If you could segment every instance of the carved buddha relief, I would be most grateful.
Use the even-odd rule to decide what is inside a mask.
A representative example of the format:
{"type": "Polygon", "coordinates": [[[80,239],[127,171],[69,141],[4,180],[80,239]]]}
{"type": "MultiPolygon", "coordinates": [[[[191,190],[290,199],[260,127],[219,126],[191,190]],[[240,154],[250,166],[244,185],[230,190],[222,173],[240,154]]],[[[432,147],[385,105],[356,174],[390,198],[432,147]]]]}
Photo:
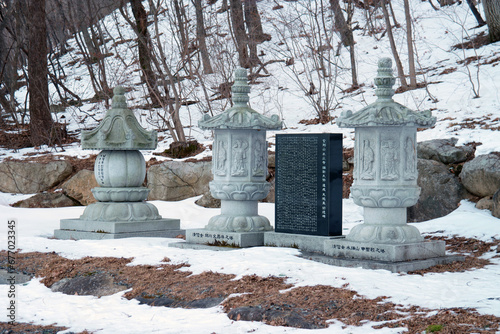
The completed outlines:
{"type": "Polygon", "coordinates": [[[362,149],[362,154],[360,155],[361,165],[361,169],[360,173],[361,179],[368,180],[374,180],[374,167],[375,155],[370,143],[370,140],[363,140],[362,149]]]}
{"type": "Polygon", "coordinates": [[[232,157],[231,176],[246,176],[247,172],[246,163],[247,159],[248,141],[241,139],[234,139],[232,147],[232,157]]]}
{"type": "Polygon", "coordinates": [[[253,176],[265,176],[266,162],[266,155],[267,151],[265,145],[260,140],[255,142],[255,146],[253,152],[253,171],[252,169],[253,176]]]}
{"type": "Polygon", "coordinates": [[[405,157],[404,164],[405,162],[404,171],[404,176],[405,180],[413,180],[415,179],[417,174],[416,167],[416,152],[414,143],[412,139],[413,138],[407,137],[405,142],[405,146],[404,151],[405,157]]]}
{"type": "Polygon", "coordinates": [[[399,175],[398,171],[399,161],[398,145],[394,140],[390,139],[382,140],[381,151],[382,160],[381,171],[381,180],[395,180],[399,179],[399,175]]]}
{"type": "Polygon", "coordinates": [[[226,175],[226,171],[227,153],[226,144],[224,140],[218,140],[216,143],[216,151],[217,149],[216,157],[217,159],[215,163],[215,174],[219,176],[224,176],[226,175]]]}

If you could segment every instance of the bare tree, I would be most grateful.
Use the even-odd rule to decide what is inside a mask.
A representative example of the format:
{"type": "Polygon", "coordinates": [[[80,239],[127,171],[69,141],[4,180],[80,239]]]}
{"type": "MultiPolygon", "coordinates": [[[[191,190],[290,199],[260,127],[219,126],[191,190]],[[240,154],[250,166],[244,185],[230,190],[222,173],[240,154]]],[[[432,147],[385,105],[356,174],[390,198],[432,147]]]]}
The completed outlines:
{"type": "Polygon", "coordinates": [[[468,5],[470,9],[477,21],[479,27],[486,25],[486,23],[483,19],[481,15],[477,9],[475,4],[473,0],[467,0],[468,5]]]}
{"type": "Polygon", "coordinates": [[[214,73],[211,65],[206,43],[206,32],[204,24],[203,12],[201,0],[193,0],[193,4],[195,8],[196,18],[196,32],[198,44],[198,47],[202,61],[203,65],[204,73],[207,74],[214,73]]]}
{"type": "Polygon", "coordinates": [[[251,67],[250,63],[250,59],[247,48],[248,42],[248,37],[246,33],[245,27],[245,23],[242,4],[241,0],[230,0],[230,7],[232,28],[235,41],[239,57],[239,62],[240,66],[247,68],[251,67]]]}
{"type": "Polygon", "coordinates": [[[387,34],[390,42],[391,48],[395,61],[398,74],[402,87],[406,89],[408,86],[407,81],[406,81],[402,64],[398,54],[392,31],[392,29],[389,14],[386,6],[387,4],[387,0],[381,0],[382,4],[382,8],[386,24],[387,34]]]}
{"type": "Polygon", "coordinates": [[[28,87],[30,103],[30,121],[31,141],[33,145],[51,144],[52,138],[51,132],[54,124],[50,112],[49,105],[47,53],[47,35],[45,5],[45,0],[29,0],[28,9],[31,16],[28,27],[29,35],[28,65],[29,83],[28,87]]]}
{"type": "Polygon", "coordinates": [[[412,20],[410,12],[409,2],[408,0],[404,0],[406,26],[408,54],[409,72],[410,84],[409,89],[416,89],[417,85],[415,65],[414,54],[413,41],[412,24],[412,20]]]}
{"type": "Polygon", "coordinates": [[[496,0],[483,0],[483,4],[486,20],[488,26],[490,42],[495,42],[500,41],[500,1],[496,0]]]}

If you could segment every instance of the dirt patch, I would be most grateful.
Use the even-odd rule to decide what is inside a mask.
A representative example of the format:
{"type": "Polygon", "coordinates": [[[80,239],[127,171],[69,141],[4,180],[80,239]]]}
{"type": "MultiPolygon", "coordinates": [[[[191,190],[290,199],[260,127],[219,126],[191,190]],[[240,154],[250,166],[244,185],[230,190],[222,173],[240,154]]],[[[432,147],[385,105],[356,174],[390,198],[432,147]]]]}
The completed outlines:
{"type": "MultiPolygon", "coordinates": [[[[41,333],[46,334],[55,334],[59,332],[59,331],[63,331],[67,329],[66,327],[58,327],[53,325],[45,326],[34,325],[26,323],[16,323],[13,325],[4,322],[0,322],[0,334],[26,334],[30,333],[37,334],[41,333]]],[[[91,334],[87,331],[77,333],[79,334],[91,334]]]]}
{"type": "MultiPolygon", "coordinates": [[[[43,278],[41,282],[49,287],[54,283],[64,278],[72,278],[102,272],[111,275],[116,283],[133,289],[124,295],[128,299],[137,298],[140,302],[156,306],[182,307],[187,308],[214,306],[221,302],[225,311],[232,320],[245,320],[262,321],[270,325],[275,325],[305,328],[318,328],[327,327],[329,319],[337,319],[347,325],[362,326],[366,321],[385,322],[375,328],[394,327],[407,328],[410,333],[419,333],[431,329],[440,328],[440,333],[467,333],[471,332],[492,333],[499,329],[500,318],[489,315],[481,315],[474,310],[457,308],[434,310],[418,307],[405,307],[387,301],[387,297],[369,299],[348,288],[348,282],[340,288],[321,285],[293,288],[292,284],[287,284],[284,277],[248,275],[236,281],[234,275],[206,272],[196,275],[178,269],[189,267],[189,264],[170,264],[166,257],[160,265],[148,265],[128,266],[132,258],[101,258],[87,257],[76,260],[66,259],[54,253],[34,253],[17,253],[16,258],[16,269],[20,272],[43,278]],[[229,298],[233,294],[240,294],[229,298]]],[[[436,266],[425,270],[408,273],[424,275],[431,272],[461,271],[484,267],[490,261],[478,258],[488,252],[499,251],[500,240],[485,242],[474,239],[459,237],[452,238],[429,236],[430,240],[444,240],[447,244],[447,251],[467,255],[467,260],[463,263],[436,266]]],[[[6,251],[0,253],[0,267],[6,267],[6,251]]]]}

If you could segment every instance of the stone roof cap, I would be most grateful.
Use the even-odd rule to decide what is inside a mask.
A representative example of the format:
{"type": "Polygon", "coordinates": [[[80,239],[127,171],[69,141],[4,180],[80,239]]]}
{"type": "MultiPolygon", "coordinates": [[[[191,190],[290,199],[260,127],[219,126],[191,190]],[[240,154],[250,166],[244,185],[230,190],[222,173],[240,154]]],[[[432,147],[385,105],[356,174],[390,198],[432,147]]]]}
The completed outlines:
{"type": "Polygon", "coordinates": [[[157,144],[157,135],[156,131],[147,131],[139,124],[132,111],[128,108],[125,96],[125,88],[118,86],[113,89],[114,94],[112,102],[112,108],[106,112],[105,117],[95,129],[87,131],[82,131],[82,137],[81,144],[83,149],[116,150],[152,150],[156,148],[157,144]]]}
{"type": "Polygon", "coordinates": [[[436,117],[432,116],[431,111],[416,112],[398,103],[393,100],[394,91],[392,87],[396,80],[392,73],[392,60],[389,58],[381,58],[378,63],[378,73],[375,79],[377,100],[373,103],[355,113],[349,110],[342,113],[337,120],[338,127],[361,127],[384,126],[412,126],[421,128],[432,127],[436,122],[436,117]]]}
{"type": "Polygon", "coordinates": [[[198,124],[200,128],[212,130],[215,129],[258,129],[277,130],[282,128],[282,122],[276,114],[269,118],[260,114],[248,106],[250,87],[247,82],[247,69],[240,68],[235,71],[235,81],[232,87],[232,100],[235,105],[224,112],[218,115],[212,117],[206,114],[198,124]]]}

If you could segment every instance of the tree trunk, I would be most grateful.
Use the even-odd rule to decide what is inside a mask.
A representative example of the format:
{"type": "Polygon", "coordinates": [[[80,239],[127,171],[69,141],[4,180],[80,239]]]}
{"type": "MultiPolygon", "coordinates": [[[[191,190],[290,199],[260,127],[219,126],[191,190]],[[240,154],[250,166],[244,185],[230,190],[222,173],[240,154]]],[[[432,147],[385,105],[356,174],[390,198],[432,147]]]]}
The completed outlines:
{"type": "Polygon", "coordinates": [[[30,0],[28,6],[30,17],[28,25],[28,43],[29,47],[28,56],[28,69],[29,83],[28,87],[29,99],[30,121],[31,141],[33,145],[52,144],[51,139],[51,134],[53,126],[53,121],[50,112],[49,104],[47,51],[47,38],[45,4],[45,0],[30,0]]]}
{"type": "Polygon", "coordinates": [[[147,18],[147,14],[141,0],[130,0],[132,10],[136,23],[136,30],[138,38],[138,44],[139,60],[141,68],[149,93],[153,105],[157,107],[161,105],[160,96],[157,84],[157,79],[151,65],[151,41],[148,29],[147,18]]]}
{"type": "Polygon", "coordinates": [[[202,7],[201,0],[192,0],[195,7],[196,17],[196,31],[198,43],[198,46],[202,61],[203,65],[204,73],[207,74],[213,73],[206,44],[206,33],[204,25],[203,12],[202,7]]]}
{"type": "Polygon", "coordinates": [[[415,65],[414,56],[413,39],[412,30],[412,23],[409,5],[409,0],[404,0],[405,15],[406,25],[407,39],[408,57],[409,65],[409,69],[410,89],[416,89],[417,85],[415,65]]]}
{"type": "Polygon", "coordinates": [[[230,0],[230,6],[231,18],[234,36],[236,43],[237,50],[239,57],[239,65],[246,68],[250,67],[248,51],[247,52],[248,38],[245,29],[245,23],[243,14],[243,10],[241,0],[230,0]]]}
{"type": "Polygon", "coordinates": [[[336,30],[340,32],[341,41],[344,46],[349,48],[351,64],[352,83],[353,87],[358,87],[356,64],[355,60],[355,56],[354,39],[352,30],[349,25],[344,16],[338,0],[330,0],[330,5],[334,15],[335,26],[336,30]]]}
{"type": "Polygon", "coordinates": [[[395,43],[393,34],[392,33],[392,29],[389,14],[386,6],[387,0],[382,0],[382,9],[386,24],[387,34],[390,42],[391,48],[396,65],[398,73],[398,77],[400,80],[402,88],[407,88],[408,86],[407,82],[405,78],[403,67],[400,60],[395,43]]]}
{"type": "Polygon", "coordinates": [[[474,3],[473,0],[467,0],[467,2],[471,11],[476,19],[478,23],[478,27],[479,25],[480,27],[486,25],[486,23],[481,16],[474,3]]]}
{"type": "Polygon", "coordinates": [[[496,0],[483,0],[483,3],[486,20],[488,26],[490,42],[495,42],[500,41],[500,1],[496,0]]]}
{"type": "Polygon", "coordinates": [[[250,61],[252,67],[260,63],[257,53],[257,45],[262,37],[263,33],[260,18],[257,7],[256,0],[244,0],[244,13],[245,21],[248,33],[248,46],[250,54],[250,61]]]}
{"type": "Polygon", "coordinates": [[[182,59],[186,59],[184,58],[187,57],[188,53],[188,39],[186,30],[184,17],[185,17],[183,5],[182,0],[179,4],[179,0],[174,0],[174,6],[178,27],[181,40],[182,52],[182,59]]]}

